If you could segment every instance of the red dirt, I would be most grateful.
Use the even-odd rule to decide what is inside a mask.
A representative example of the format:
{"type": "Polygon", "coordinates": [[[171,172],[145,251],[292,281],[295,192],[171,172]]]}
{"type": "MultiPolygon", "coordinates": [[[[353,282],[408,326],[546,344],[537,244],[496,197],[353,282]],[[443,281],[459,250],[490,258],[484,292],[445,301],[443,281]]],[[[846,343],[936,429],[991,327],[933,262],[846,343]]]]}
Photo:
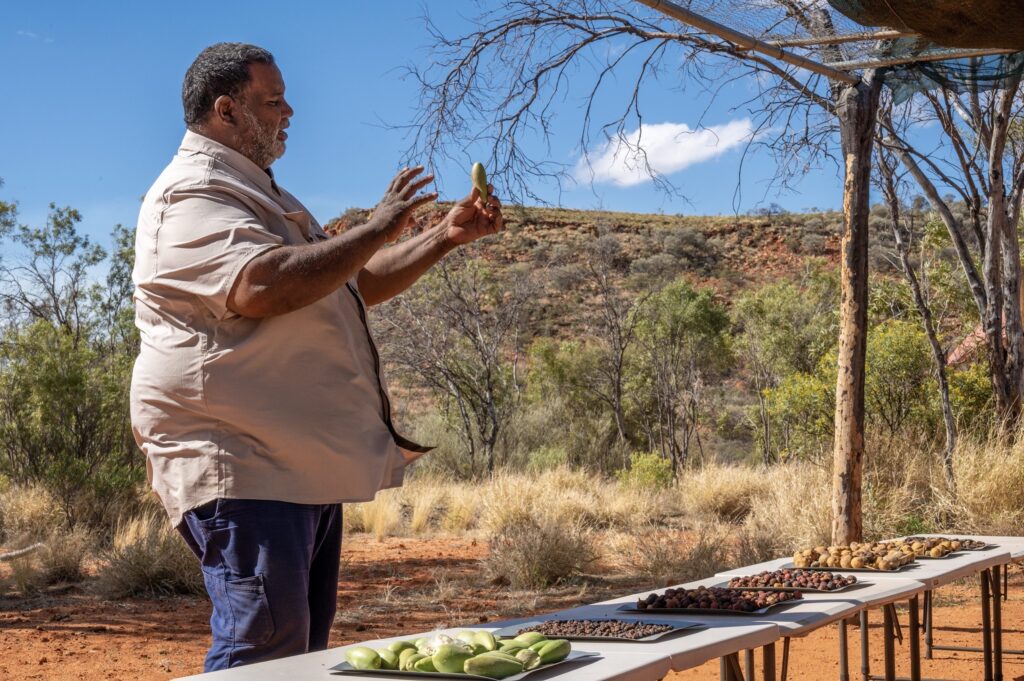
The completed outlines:
{"type": "MultiPolygon", "coordinates": [[[[98,681],[102,679],[159,681],[200,672],[208,635],[209,606],[205,599],[187,597],[116,602],[103,601],[77,586],[60,588],[31,598],[0,598],[0,678],[11,681],[36,680],[98,681]]],[[[474,540],[388,539],[381,543],[361,535],[346,544],[338,614],[331,645],[488,621],[553,610],[643,589],[639,585],[596,579],[543,594],[509,592],[508,588],[488,583],[481,575],[479,560],[487,550],[474,540]]],[[[980,606],[974,584],[942,588],[936,599],[937,642],[979,645],[980,606]]],[[[838,678],[837,628],[833,626],[792,642],[790,680],[813,681],[838,678]]],[[[980,654],[936,652],[934,660],[924,660],[924,676],[967,681],[982,679],[980,654]]],[[[1024,579],[1018,571],[1011,574],[1010,600],[1003,606],[1004,648],[1024,648],[1024,579]]],[[[718,679],[718,662],[687,672],[670,674],[666,681],[718,679]]],[[[880,674],[882,646],[879,613],[872,613],[872,671],[880,674]]],[[[1024,681],[1024,657],[1005,656],[1004,679],[1024,681]]],[[[859,678],[859,641],[856,627],[850,627],[851,677],[859,678]]],[[[906,647],[897,647],[900,675],[908,673],[906,647]]]]}

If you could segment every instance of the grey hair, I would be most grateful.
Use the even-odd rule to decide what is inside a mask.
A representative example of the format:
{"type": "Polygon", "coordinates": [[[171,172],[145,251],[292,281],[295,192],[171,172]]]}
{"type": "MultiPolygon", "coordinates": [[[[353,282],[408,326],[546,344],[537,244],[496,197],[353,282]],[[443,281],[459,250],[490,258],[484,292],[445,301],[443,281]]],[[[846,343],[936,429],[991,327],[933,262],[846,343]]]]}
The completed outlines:
{"type": "Polygon", "coordinates": [[[191,128],[200,125],[212,110],[215,100],[224,94],[236,98],[250,80],[249,65],[253,63],[275,64],[274,56],[265,49],[251,44],[222,42],[206,47],[195,59],[186,73],[182,87],[182,100],[186,125],[191,128]]]}

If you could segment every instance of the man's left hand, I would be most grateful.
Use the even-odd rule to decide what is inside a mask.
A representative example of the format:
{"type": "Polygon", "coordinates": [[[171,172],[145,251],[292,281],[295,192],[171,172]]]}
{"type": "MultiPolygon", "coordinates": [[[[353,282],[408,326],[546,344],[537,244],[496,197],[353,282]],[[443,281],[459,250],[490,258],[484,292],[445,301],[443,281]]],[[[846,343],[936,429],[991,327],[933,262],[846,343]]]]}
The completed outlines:
{"type": "Polygon", "coordinates": [[[485,207],[478,190],[474,188],[470,195],[457,202],[445,218],[446,232],[447,239],[453,244],[458,245],[466,244],[488,235],[493,234],[503,229],[503,218],[501,212],[501,204],[493,192],[493,187],[489,185],[488,190],[489,198],[485,207]]]}

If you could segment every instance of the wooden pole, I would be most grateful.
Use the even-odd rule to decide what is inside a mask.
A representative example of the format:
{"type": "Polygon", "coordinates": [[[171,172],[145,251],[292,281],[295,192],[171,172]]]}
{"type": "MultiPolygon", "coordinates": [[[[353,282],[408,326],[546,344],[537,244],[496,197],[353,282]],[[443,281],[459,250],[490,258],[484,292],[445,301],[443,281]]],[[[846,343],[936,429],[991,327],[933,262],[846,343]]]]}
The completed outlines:
{"type": "Polygon", "coordinates": [[[859,76],[832,68],[810,59],[797,55],[738,31],[695,13],[667,0],[637,0],[640,2],[670,17],[732,43],[742,48],[761,53],[780,61],[826,76],[833,80],[850,84],[855,84],[861,80],[859,76]]]}
{"type": "Polygon", "coordinates": [[[837,88],[837,106],[842,150],[845,161],[844,218],[841,253],[841,309],[834,441],[833,520],[832,539],[834,544],[845,544],[863,539],[862,496],[862,478],[864,451],[865,364],[866,356],[868,290],[868,248],[871,162],[881,84],[874,71],[866,71],[860,84],[837,88]]]}

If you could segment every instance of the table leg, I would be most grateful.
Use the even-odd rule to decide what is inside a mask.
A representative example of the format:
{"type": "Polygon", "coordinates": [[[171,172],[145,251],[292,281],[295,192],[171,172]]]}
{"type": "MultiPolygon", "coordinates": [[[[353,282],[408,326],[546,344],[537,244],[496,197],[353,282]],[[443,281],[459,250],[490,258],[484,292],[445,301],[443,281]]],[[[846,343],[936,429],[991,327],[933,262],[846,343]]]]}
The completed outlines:
{"type": "Polygon", "coordinates": [[[775,656],[775,643],[770,643],[762,648],[763,656],[763,681],[776,681],[775,656]]]}
{"type": "Polygon", "coordinates": [[[788,671],[789,650],[790,640],[788,637],[784,637],[783,642],[782,667],[781,676],[781,681],[787,681],[788,671]]]}
{"type": "Polygon", "coordinates": [[[744,681],[744,677],[743,672],[740,666],[738,654],[734,653],[727,657],[727,662],[730,674],[729,678],[734,681],[744,681]]]}
{"type": "Polygon", "coordinates": [[[929,590],[924,593],[925,627],[925,659],[933,659],[933,592],[929,590]]]}
{"type": "Polygon", "coordinates": [[[982,645],[983,651],[984,681],[993,681],[991,638],[990,587],[990,570],[985,570],[980,574],[982,609],[982,645]]]}
{"type": "Polygon", "coordinates": [[[725,657],[719,658],[720,662],[720,669],[719,671],[720,681],[733,681],[729,676],[727,663],[725,657]]]}
{"type": "Polygon", "coordinates": [[[744,650],[744,663],[745,673],[744,678],[747,681],[756,681],[754,673],[754,652],[752,649],[744,650]]]}
{"type": "Polygon", "coordinates": [[[870,681],[870,664],[869,641],[869,628],[868,613],[865,608],[860,614],[861,659],[861,665],[862,681],[870,681]]]}
{"type": "Polygon", "coordinates": [[[895,662],[894,625],[891,607],[883,607],[884,664],[884,677],[885,681],[896,681],[895,662]]]}
{"type": "Polygon", "coordinates": [[[921,681],[920,633],[919,618],[919,598],[915,596],[910,599],[909,606],[910,650],[910,677],[911,681],[921,681]]]}
{"type": "Polygon", "coordinates": [[[994,566],[991,576],[992,586],[992,599],[993,605],[992,609],[993,625],[993,657],[994,681],[1003,681],[1002,664],[1003,652],[1002,648],[1001,587],[1001,573],[1005,569],[1001,566],[994,566]]]}
{"type": "Polygon", "coordinates": [[[844,619],[839,621],[839,677],[840,681],[849,681],[848,647],[847,634],[847,621],[844,619]]]}

